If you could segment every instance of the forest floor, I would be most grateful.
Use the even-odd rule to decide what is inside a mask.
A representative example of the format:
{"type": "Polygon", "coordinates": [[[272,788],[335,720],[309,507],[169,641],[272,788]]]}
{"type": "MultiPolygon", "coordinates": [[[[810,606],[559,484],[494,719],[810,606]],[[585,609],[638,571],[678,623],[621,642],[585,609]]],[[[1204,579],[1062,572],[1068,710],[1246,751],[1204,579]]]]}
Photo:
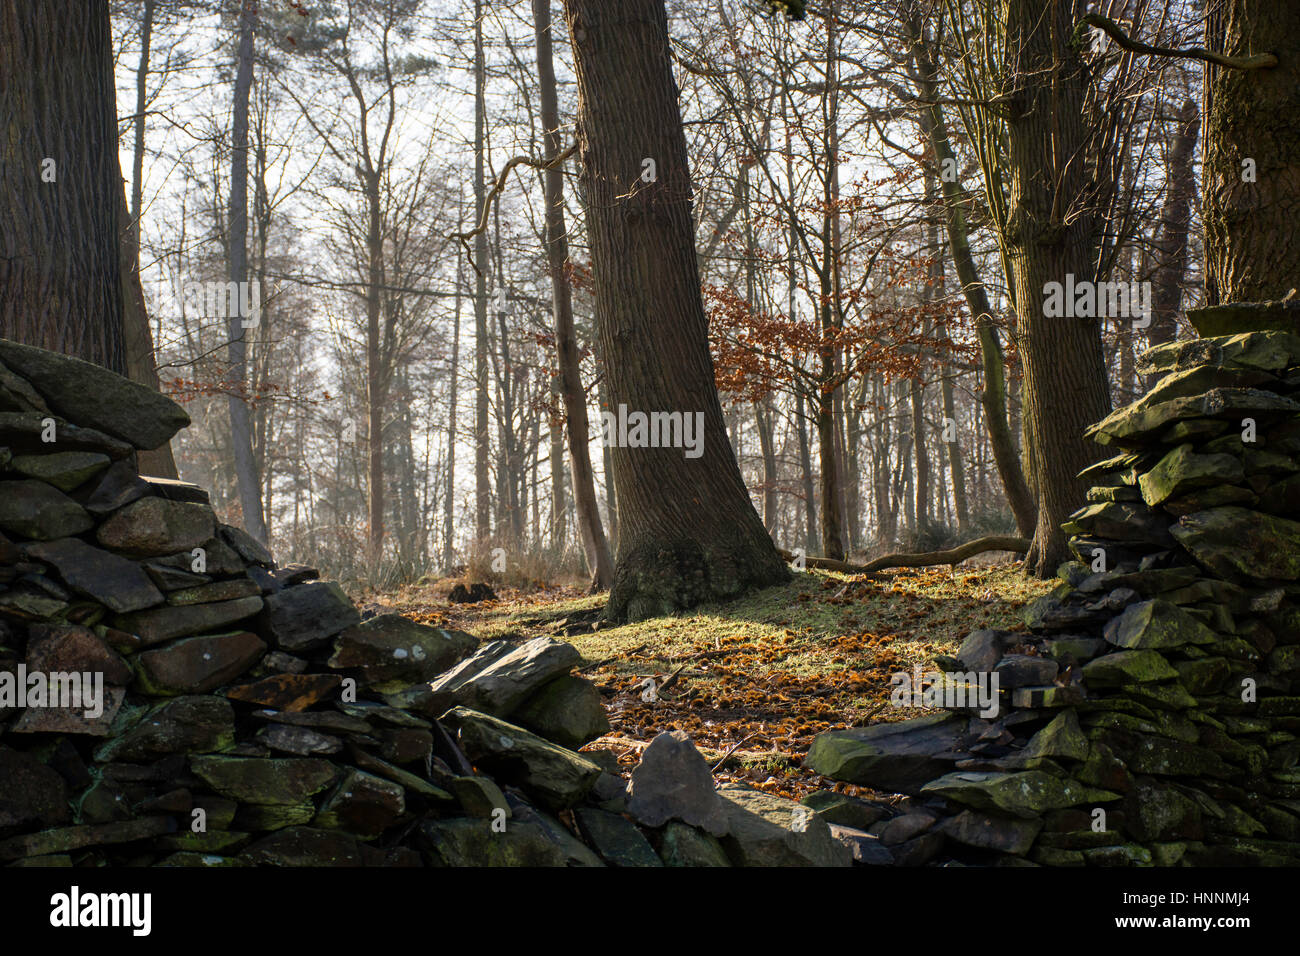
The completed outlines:
{"type": "Polygon", "coordinates": [[[952,653],[967,632],[981,628],[1024,629],[1017,611],[1051,585],[1025,577],[1017,564],[903,571],[885,581],[815,570],[794,576],[792,581],[726,604],[702,606],[693,613],[614,626],[599,620],[606,596],[587,596],[578,588],[498,589],[499,600],[455,605],[445,601],[452,580],[368,596],[370,604],[426,623],[468,631],[481,639],[521,641],[544,635],[572,642],[584,657],[577,671],[599,685],[612,731],[583,749],[613,751],[626,772],[636,765],[641,750],[661,731],[685,730],[712,765],[725,761],[716,775],[797,799],[812,789],[831,784],[800,766],[814,736],[824,731],[918,716],[923,710],[889,707],[890,675],[919,666],[927,670],[935,654],[952,653]]]}

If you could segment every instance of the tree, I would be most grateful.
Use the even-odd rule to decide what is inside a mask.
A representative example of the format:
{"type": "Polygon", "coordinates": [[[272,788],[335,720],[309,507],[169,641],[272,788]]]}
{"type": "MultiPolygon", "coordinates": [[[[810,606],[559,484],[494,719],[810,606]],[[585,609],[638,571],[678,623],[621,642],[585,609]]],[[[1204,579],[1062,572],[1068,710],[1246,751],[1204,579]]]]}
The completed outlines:
{"type": "MultiPolygon", "coordinates": [[[[240,5],[238,24],[238,49],[232,124],[230,167],[231,171],[228,249],[229,278],[235,291],[230,298],[233,304],[248,301],[237,291],[246,288],[249,279],[247,254],[248,210],[247,188],[248,180],[249,100],[253,77],[254,36],[257,15],[255,6],[247,0],[240,5]]],[[[244,316],[237,305],[230,308],[228,320],[229,340],[228,405],[234,466],[245,530],[259,541],[267,543],[268,535],[262,508],[261,487],[253,452],[253,429],[249,406],[244,397],[247,381],[247,332],[261,316],[244,316]]]]}
{"type": "Polygon", "coordinates": [[[609,619],[637,619],[681,610],[705,600],[733,598],[748,589],[786,581],[789,575],[749,498],[730,445],[714,380],[693,235],[691,179],[671,63],[664,0],[629,0],[615,5],[599,0],[565,0],[565,16],[574,52],[579,94],[578,133],[582,183],[586,193],[598,328],[612,411],[675,414],[702,422],[700,455],[689,459],[682,447],[611,447],[621,518],[618,563],[607,609],[609,619]]]}
{"type": "Polygon", "coordinates": [[[107,4],[54,0],[40,3],[9,3],[0,8],[0,116],[4,116],[5,144],[0,151],[0,301],[0,336],[78,357],[126,375],[128,371],[124,329],[119,214],[124,198],[118,153],[109,14],[107,4]]]}
{"type": "MultiPolygon", "coordinates": [[[[543,181],[545,196],[545,239],[551,283],[555,346],[570,454],[574,498],[580,532],[594,589],[607,590],[613,582],[613,563],[598,510],[589,444],[589,423],[574,325],[571,290],[566,270],[570,263],[564,212],[558,106],[552,52],[552,26],[550,0],[533,0],[540,106],[545,142],[543,181]]],[[[557,489],[555,508],[560,511],[563,505],[557,489]]]]}

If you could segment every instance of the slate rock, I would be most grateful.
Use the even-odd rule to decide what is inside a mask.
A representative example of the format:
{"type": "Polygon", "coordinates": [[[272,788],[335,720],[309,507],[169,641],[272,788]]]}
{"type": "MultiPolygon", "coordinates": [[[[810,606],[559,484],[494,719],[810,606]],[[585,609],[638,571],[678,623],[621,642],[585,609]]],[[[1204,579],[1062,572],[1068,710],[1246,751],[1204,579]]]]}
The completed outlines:
{"type": "Polygon", "coordinates": [[[187,638],[138,654],[137,681],[146,693],[161,695],[176,695],[204,693],[232,680],[247,670],[264,653],[266,646],[256,634],[244,631],[187,638]]]}
{"type": "Polygon", "coordinates": [[[492,819],[499,810],[505,818],[509,818],[512,814],[508,802],[498,786],[490,778],[483,776],[455,776],[448,783],[448,788],[466,814],[471,817],[487,819],[492,819]]]}
{"type": "Polygon", "coordinates": [[[70,819],[67,786],[63,778],[29,753],[0,745],[0,830],[15,827],[43,829],[67,823],[70,819]]]}
{"type": "Polygon", "coordinates": [[[212,537],[215,526],[215,516],[209,506],[189,502],[171,501],[160,497],[151,496],[141,498],[115,512],[99,526],[96,536],[101,545],[116,552],[136,557],[156,557],[193,549],[212,537]]]}
{"type": "Polygon", "coordinates": [[[591,789],[601,771],[598,766],[578,754],[495,717],[459,705],[443,716],[442,722],[456,733],[460,746],[470,760],[500,781],[517,785],[535,796],[551,809],[566,809],[579,803],[591,789]]]}
{"type": "Polygon", "coordinates": [[[1028,853],[1044,824],[1042,818],[1024,819],[984,813],[971,810],[964,810],[958,814],[943,821],[937,827],[948,839],[968,846],[1021,856],[1028,853]]]}
{"type": "Polygon", "coordinates": [[[555,677],[565,673],[580,660],[580,653],[570,644],[556,641],[548,637],[539,637],[485,661],[482,669],[475,669],[472,659],[432,683],[431,691],[435,699],[445,697],[451,703],[498,716],[509,716],[532,693],[555,677]]]}
{"type": "Polygon", "coordinates": [[[20,455],[12,458],[9,468],[31,478],[40,480],[64,492],[69,492],[81,486],[108,467],[111,461],[106,454],[91,452],[73,452],[69,451],[43,455],[20,455]]]}
{"type": "Polygon", "coordinates": [[[313,822],[315,826],[327,829],[342,829],[366,839],[378,837],[401,817],[405,810],[405,796],[403,788],[399,784],[359,770],[352,770],[346,774],[331,794],[324,800],[313,822]]]}
{"type": "Polygon", "coordinates": [[[269,634],[275,646],[292,653],[310,649],[323,644],[344,630],[360,623],[360,615],[340,586],[332,582],[311,582],[292,586],[264,598],[265,606],[261,621],[265,633],[269,634]]]}
{"type": "Polygon", "coordinates": [[[329,658],[328,666],[338,669],[360,668],[362,683],[383,692],[397,690],[409,684],[430,681],[471,653],[479,643],[473,636],[459,631],[419,624],[397,614],[382,614],[348,628],[335,637],[333,655],[329,658]]]}
{"type": "Polygon", "coordinates": [[[354,867],[362,865],[362,855],[356,839],[346,833],[304,826],[290,826],[266,837],[250,846],[239,855],[239,860],[248,865],[292,867],[354,867]]]}
{"type": "Polygon", "coordinates": [[[727,834],[721,841],[730,859],[737,866],[850,866],[852,857],[851,851],[831,835],[829,825],[808,808],[784,798],[771,795],[737,784],[724,784],[718,791],[724,799],[727,817],[727,834]]]}
{"type": "Polygon", "coordinates": [[[206,631],[213,631],[254,616],[262,610],[263,598],[254,596],[200,605],[166,606],[120,615],[113,620],[116,628],[138,635],[145,645],[157,644],[175,638],[199,634],[206,631]]]}
{"type": "Polygon", "coordinates": [[[10,734],[70,734],[100,737],[108,736],[112,732],[114,721],[125,700],[125,688],[103,685],[98,690],[98,698],[92,703],[83,689],[81,702],[74,706],[28,707],[21,716],[9,729],[10,734]]]}
{"type": "Polygon", "coordinates": [[[878,837],[859,829],[833,823],[829,825],[832,837],[851,851],[853,864],[875,866],[891,866],[895,864],[894,856],[878,837]]]}
{"type": "Polygon", "coordinates": [[[146,762],[174,754],[210,753],[226,749],[235,743],[234,711],[224,698],[197,695],[178,697],[154,706],[138,721],[123,733],[104,742],[95,751],[95,760],[101,764],[115,761],[146,762]]]}
{"type": "Polygon", "coordinates": [[[343,681],[335,674],[282,674],[228,688],[224,695],[233,700],[259,705],[285,712],[293,712],[305,710],[336,693],[343,681]]]}
{"type": "Polygon", "coordinates": [[[855,830],[865,831],[884,817],[888,812],[883,806],[858,798],[828,790],[818,790],[806,795],[800,802],[817,812],[819,816],[829,824],[855,830]]]}
{"type": "Polygon", "coordinates": [[[143,450],[156,449],[168,441],[176,432],[190,424],[190,417],[180,406],[154,389],[130,380],[100,366],[64,355],[0,338],[0,360],[30,383],[53,411],[84,426],[104,431],[143,450]]]}
{"type": "Polygon", "coordinates": [[[94,521],[82,507],[62,492],[41,481],[30,480],[0,481],[0,529],[32,540],[47,541],[83,533],[93,527],[94,521]]]}
{"type": "Polygon", "coordinates": [[[256,738],[272,750],[297,756],[328,756],[339,752],[342,748],[342,742],[336,737],[318,732],[304,727],[294,727],[286,724],[272,723],[258,731],[256,738]]]}
{"type": "Polygon", "coordinates": [[[568,857],[558,844],[551,839],[543,828],[534,823],[514,822],[501,832],[494,832],[489,821],[465,818],[427,819],[420,826],[421,844],[430,865],[448,867],[563,867],[568,865],[568,857]]]}
{"type": "Polygon", "coordinates": [[[119,613],[140,610],[162,603],[164,597],[139,564],[126,558],[92,546],[77,538],[69,537],[27,546],[28,555],[53,566],[60,576],[74,591],[92,598],[111,610],[119,613]]]}
{"type": "Polygon", "coordinates": [[[94,673],[102,674],[105,683],[112,686],[125,686],[132,679],[132,671],[129,665],[94,632],[82,626],[69,624],[36,624],[29,629],[26,662],[29,673],[39,671],[47,673],[61,672],[94,673]]]}
{"type": "Polygon", "coordinates": [[[221,795],[240,802],[258,805],[297,805],[329,787],[339,776],[337,768],[329,762],[319,758],[248,758],[217,755],[194,755],[188,760],[191,771],[221,795]]]}
{"type": "Polygon", "coordinates": [[[726,833],[727,809],[717,791],[710,767],[684,731],[671,731],[658,734],[646,748],[627,785],[627,813],[646,826],[659,827],[673,819],[698,827],[716,836],[726,833]]]}
{"type": "Polygon", "coordinates": [[[0,860],[10,860],[25,857],[64,853],[90,846],[100,846],[134,842],[172,832],[177,826],[171,817],[147,816],[124,821],[92,825],[82,825],[43,830],[35,833],[16,836],[0,841],[0,860]]]}
{"type": "Polygon", "coordinates": [[[965,771],[956,771],[932,781],[921,788],[923,794],[940,796],[979,810],[1001,812],[1024,819],[1032,819],[1045,811],[1091,803],[1102,803],[1119,799],[1119,794],[1093,788],[1067,778],[1062,778],[1037,770],[1016,773],[965,771]]]}
{"type": "Polygon", "coordinates": [[[1275,579],[1290,581],[1300,579],[1300,523],[1240,507],[1220,507],[1184,515],[1170,531],[1196,561],[1212,573],[1231,580],[1236,578],[1275,579]]]}
{"type": "Polygon", "coordinates": [[[148,485],[139,475],[136,469],[129,460],[115,461],[104,472],[94,490],[86,500],[84,508],[92,514],[98,516],[109,514],[143,497],[148,492],[148,485]]]}
{"type": "Polygon", "coordinates": [[[256,583],[249,577],[203,583],[199,582],[192,585],[170,590],[166,596],[167,603],[174,606],[181,606],[212,603],[232,600],[248,597],[260,597],[262,592],[256,583]]]}
{"type": "Polygon", "coordinates": [[[943,713],[897,722],[877,724],[864,728],[825,732],[815,737],[803,764],[814,772],[835,779],[867,786],[886,792],[916,793],[923,784],[948,771],[957,760],[967,756],[957,749],[967,730],[967,717],[951,713],[943,713]]]}
{"type": "Polygon", "coordinates": [[[1200,621],[1178,606],[1163,599],[1154,599],[1129,605],[1122,613],[1108,622],[1103,632],[1106,641],[1116,646],[1131,650],[1175,648],[1188,644],[1211,644],[1216,640],[1216,635],[1200,621]]]}

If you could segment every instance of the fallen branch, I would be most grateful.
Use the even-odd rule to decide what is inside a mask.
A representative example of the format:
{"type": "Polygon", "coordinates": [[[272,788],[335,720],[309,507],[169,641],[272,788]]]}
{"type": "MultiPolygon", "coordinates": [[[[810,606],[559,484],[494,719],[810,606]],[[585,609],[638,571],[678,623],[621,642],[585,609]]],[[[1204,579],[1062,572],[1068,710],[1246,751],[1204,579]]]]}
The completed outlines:
{"type": "Polygon", "coordinates": [[[1270,52],[1242,57],[1236,57],[1215,53],[1200,47],[1184,49],[1153,46],[1130,38],[1114,21],[1095,13],[1089,13],[1082,17],[1076,30],[1076,36],[1081,35],[1084,25],[1091,25],[1103,31],[1123,49],[1141,54],[1181,58],[1197,59],[1231,69],[1248,70],[1275,67],[1279,62],[1278,57],[1270,52]]]}
{"type": "MultiPolygon", "coordinates": [[[[954,566],[971,557],[991,551],[1008,551],[1022,554],[1028,551],[1030,543],[1027,539],[1009,536],[988,536],[971,541],[952,549],[942,551],[889,554],[860,565],[824,558],[804,558],[807,567],[850,574],[871,574],[886,568],[903,568],[936,566],[945,564],[954,566]]],[[[796,557],[791,552],[778,549],[778,553],[788,562],[793,562],[796,557]]]]}

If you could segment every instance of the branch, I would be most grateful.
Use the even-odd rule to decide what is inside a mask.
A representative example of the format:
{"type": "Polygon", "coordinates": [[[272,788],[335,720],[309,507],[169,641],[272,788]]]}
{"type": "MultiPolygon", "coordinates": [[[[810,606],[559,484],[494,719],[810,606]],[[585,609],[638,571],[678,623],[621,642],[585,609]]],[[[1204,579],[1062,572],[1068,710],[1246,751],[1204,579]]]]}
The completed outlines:
{"type": "Polygon", "coordinates": [[[1076,38],[1081,37],[1084,25],[1091,25],[1103,31],[1125,50],[1148,55],[1198,59],[1231,69],[1250,70],[1275,67],[1279,62],[1278,57],[1270,52],[1244,57],[1233,57],[1211,52],[1198,46],[1184,50],[1173,48],[1152,46],[1130,38],[1123,31],[1114,21],[1095,13],[1090,13],[1083,16],[1075,30],[1076,38]]]}
{"type": "MultiPolygon", "coordinates": [[[[805,558],[806,566],[814,568],[852,574],[868,574],[887,568],[905,568],[937,566],[947,564],[953,566],[971,557],[991,551],[1009,551],[1023,554],[1029,550],[1030,542],[1025,538],[1006,536],[988,536],[971,541],[950,550],[929,552],[889,554],[875,559],[865,564],[857,565],[826,558],[805,558]]],[[[794,561],[794,554],[780,549],[779,554],[788,562],[794,561]]]]}
{"type": "Polygon", "coordinates": [[[485,198],[479,221],[475,228],[467,232],[451,234],[448,238],[458,240],[464,248],[467,258],[477,274],[481,274],[478,264],[474,261],[469,245],[469,240],[488,230],[490,214],[493,204],[504,189],[509,174],[516,166],[525,165],[543,171],[552,169],[562,164],[577,151],[578,145],[576,141],[565,150],[549,160],[543,160],[525,155],[519,155],[512,158],[506,163],[489,193],[485,198]]]}

